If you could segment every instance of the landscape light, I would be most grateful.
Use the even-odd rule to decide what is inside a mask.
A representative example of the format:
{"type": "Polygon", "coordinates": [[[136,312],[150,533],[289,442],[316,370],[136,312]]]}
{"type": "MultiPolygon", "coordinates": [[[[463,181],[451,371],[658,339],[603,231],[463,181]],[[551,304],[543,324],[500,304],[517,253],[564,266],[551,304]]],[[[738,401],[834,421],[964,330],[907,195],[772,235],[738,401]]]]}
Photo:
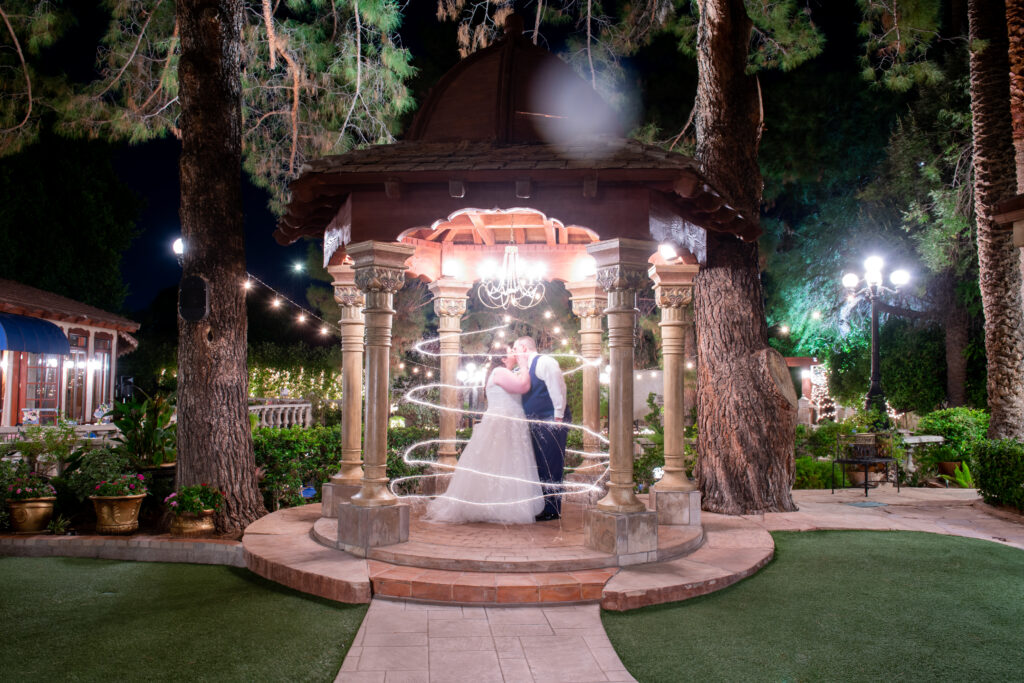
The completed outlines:
{"type": "Polygon", "coordinates": [[[637,373],[636,376],[636,380],[640,380],[642,379],[642,375],[641,373],[637,373]]]}
{"type": "Polygon", "coordinates": [[[790,329],[788,325],[781,325],[779,328],[779,333],[783,335],[788,335],[790,331],[790,329]]]}
{"type": "Polygon", "coordinates": [[[898,287],[905,285],[910,281],[910,274],[905,270],[899,269],[891,272],[890,279],[892,284],[898,287]]]}
{"type": "Polygon", "coordinates": [[[876,255],[872,255],[865,259],[864,264],[865,271],[881,271],[884,266],[884,260],[880,257],[876,255]]]}
{"type": "Polygon", "coordinates": [[[842,281],[843,286],[848,289],[852,289],[856,287],[860,280],[856,274],[852,273],[848,273],[843,276],[842,281]]]}
{"type": "Polygon", "coordinates": [[[814,310],[811,315],[812,319],[816,320],[820,320],[822,317],[822,315],[820,311],[814,310]]]}
{"type": "Polygon", "coordinates": [[[870,286],[878,286],[882,284],[883,278],[881,270],[866,270],[864,278],[865,282],[870,286]]]}
{"type": "Polygon", "coordinates": [[[655,378],[656,376],[656,371],[653,370],[649,372],[649,377],[651,378],[655,378]]]}

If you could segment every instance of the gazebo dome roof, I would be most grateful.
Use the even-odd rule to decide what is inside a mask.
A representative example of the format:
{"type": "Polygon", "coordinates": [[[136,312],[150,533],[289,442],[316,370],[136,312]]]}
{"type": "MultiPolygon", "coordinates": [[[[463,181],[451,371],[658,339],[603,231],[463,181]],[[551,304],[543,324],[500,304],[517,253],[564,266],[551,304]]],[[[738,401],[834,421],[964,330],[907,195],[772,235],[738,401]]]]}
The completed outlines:
{"type": "Polygon", "coordinates": [[[407,136],[410,141],[491,141],[499,143],[563,143],[583,137],[596,135],[623,136],[623,130],[613,110],[590,85],[578,76],[568,64],[548,51],[535,45],[523,36],[521,19],[513,14],[506,24],[504,37],[489,47],[479,50],[452,68],[433,89],[416,115],[407,136]]]}

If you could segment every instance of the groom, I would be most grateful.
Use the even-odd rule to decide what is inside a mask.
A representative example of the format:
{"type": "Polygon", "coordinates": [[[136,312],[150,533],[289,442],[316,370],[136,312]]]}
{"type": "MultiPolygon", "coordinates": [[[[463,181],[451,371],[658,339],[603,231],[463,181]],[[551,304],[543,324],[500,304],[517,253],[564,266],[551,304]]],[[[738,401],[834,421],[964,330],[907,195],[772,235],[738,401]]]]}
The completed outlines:
{"type": "MultiPolygon", "coordinates": [[[[521,337],[515,342],[513,349],[520,367],[529,373],[531,382],[530,388],[522,397],[522,405],[527,418],[559,423],[571,421],[571,414],[566,404],[566,385],[558,362],[552,357],[538,354],[535,340],[529,337],[521,337]]],[[[539,476],[545,495],[545,505],[543,511],[536,517],[537,521],[546,521],[560,518],[561,507],[561,488],[568,428],[549,424],[531,423],[530,428],[531,438],[539,476]]]]}

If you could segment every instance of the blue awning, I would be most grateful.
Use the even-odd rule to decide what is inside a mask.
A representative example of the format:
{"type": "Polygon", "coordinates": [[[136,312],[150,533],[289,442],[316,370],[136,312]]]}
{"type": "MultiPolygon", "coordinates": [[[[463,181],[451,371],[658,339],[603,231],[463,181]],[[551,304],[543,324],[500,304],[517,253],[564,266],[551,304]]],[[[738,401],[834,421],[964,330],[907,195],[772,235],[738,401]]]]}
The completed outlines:
{"type": "Polygon", "coordinates": [[[6,313],[0,313],[0,350],[21,351],[46,354],[70,355],[70,348],[68,340],[61,328],[50,322],[42,319],[6,313]]]}

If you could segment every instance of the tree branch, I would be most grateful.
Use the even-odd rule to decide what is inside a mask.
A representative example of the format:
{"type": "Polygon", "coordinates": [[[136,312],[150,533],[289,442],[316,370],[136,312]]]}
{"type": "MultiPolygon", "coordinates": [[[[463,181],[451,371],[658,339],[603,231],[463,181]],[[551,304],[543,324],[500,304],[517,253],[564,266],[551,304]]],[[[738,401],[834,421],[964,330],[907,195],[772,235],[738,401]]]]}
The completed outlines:
{"type": "Polygon", "coordinates": [[[99,98],[106,93],[118,82],[134,59],[138,52],[139,47],[141,44],[149,25],[156,13],[163,0],[158,0],[147,17],[145,22],[140,30],[138,38],[131,53],[124,63],[120,70],[105,88],[94,97],[99,98]]]}
{"type": "Polygon", "coordinates": [[[0,133],[6,133],[15,131],[25,126],[29,121],[33,105],[32,87],[30,75],[21,47],[16,35],[7,15],[0,5],[0,14],[8,30],[21,63],[26,82],[28,102],[28,107],[24,119],[17,125],[11,128],[0,130],[0,133]]]}
{"type": "Polygon", "coordinates": [[[357,62],[355,91],[353,94],[350,106],[342,126],[339,132],[336,144],[340,143],[343,137],[360,95],[361,87],[361,68],[362,64],[361,47],[361,32],[362,30],[358,4],[358,0],[353,0],[353,9],[356,25],[356,58],[357,62]]]}

